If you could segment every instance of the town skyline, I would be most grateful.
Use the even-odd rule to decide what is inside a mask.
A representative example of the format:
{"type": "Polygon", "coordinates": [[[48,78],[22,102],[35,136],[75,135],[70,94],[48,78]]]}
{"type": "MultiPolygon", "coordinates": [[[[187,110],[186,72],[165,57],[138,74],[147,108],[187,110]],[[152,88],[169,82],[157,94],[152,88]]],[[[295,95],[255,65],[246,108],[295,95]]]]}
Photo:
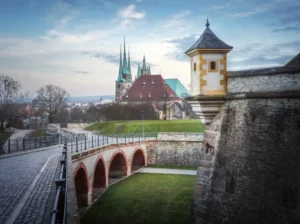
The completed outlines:
{"type": "Polygon", "coordinates": [[[151,65],[151,74],[160,74],[165,78],[177,77],[188,89],[190,81],[190,70],[189,57],[183,54],[199,37],[205,28],[206,19],[209,19],[211,29],[219,38],[233,47],[233,51],[228,54],[228,70],[236,70],[277,66],[283,65],[293,58],[299,51],[300,44],[299,3],[293,0],[287,2],[282,0],[264,1],[247,1],[243,0],[204,2],[191,1],[188,5],[183,1],[178,1],[169,8],[172,1],[165,0],[111,1],[102,0],[98,1],[91,0],[81,1],[43,1],[43,4],[33,0],[22,3],[14,1],[5,1],[2,5],[3,12],[0,16],[2,27],[0,41],[0,73],[16,79],[21,82],[23,91],[34,93],[39,87],[48,84],[54,84],[63,87],[73,96],[97,96],[114,94],[115,82],[118,76],[119,50],[125,36],[126,38],[126,48],[130,50],[133,78],[137,72],[137,64],[142,62],[145,53],[147,64],[151,65]],[[7,25],[4,21],[11,21],[7,25]]]}

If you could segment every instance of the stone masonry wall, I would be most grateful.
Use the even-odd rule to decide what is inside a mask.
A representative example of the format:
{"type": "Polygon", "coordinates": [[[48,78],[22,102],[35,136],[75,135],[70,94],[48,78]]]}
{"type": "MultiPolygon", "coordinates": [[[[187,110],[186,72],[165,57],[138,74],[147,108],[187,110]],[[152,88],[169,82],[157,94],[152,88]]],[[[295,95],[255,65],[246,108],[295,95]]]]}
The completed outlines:
{"type": "Polygon", "coordinates": [[[194,194],[194,199],[191,210],[191,222],[215,224],[224,223],[290,223],[300,223],[300,134],[300,99],[244,99],[227,101],[225,107],[206,130],[205,141],[210,141],[215,147],[215,152],[210,161],[214,164],[199,165],[194,194]]]}
{"type": "MultiPolygon", "coordinates": [[[[203,139],[203,133],[191,132],[159,132],[157,136],[157,140],[162,141],[202,141],[203,139]]],[[[200,126],[200,121],[199,124],[200,126]]]]}
{"type": "Polygon", "coordinates": [[[277,68],[261,69],[242,71],[228,72],[228,84],[227,88],[229,94],[245,93],[254,92],[273,92],[294,91],[300,89],[300,73],[298,68],[279,67],[277,68]]]}

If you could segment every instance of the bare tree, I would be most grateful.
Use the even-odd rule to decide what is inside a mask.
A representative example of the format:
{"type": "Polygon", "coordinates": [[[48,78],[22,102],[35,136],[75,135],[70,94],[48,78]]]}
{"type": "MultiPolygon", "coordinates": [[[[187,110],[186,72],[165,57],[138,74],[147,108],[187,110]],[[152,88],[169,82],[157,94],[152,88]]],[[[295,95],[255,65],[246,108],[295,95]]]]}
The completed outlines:
{"type": "Polygon", "coordinates": [[[47,85],[45,86],[40,88],[37,92],[37,101],[41,108],[42,106],[42,110],[47,112],[49,116],[49,123],[52,123],[55,119],[56,116],[60,110],[66,103],[69,96],[69,94],[62,88],[58,86],[52,85],[47,85]]]}
{"type": "Polygon", "coordinates": [[[4,131],[4,122],[17,110],[14,110],[15,101],[18,97],[20,86],[21,86],[19,82],[8,76],[4,75],[0,75],[0,130],[4,131]]]}

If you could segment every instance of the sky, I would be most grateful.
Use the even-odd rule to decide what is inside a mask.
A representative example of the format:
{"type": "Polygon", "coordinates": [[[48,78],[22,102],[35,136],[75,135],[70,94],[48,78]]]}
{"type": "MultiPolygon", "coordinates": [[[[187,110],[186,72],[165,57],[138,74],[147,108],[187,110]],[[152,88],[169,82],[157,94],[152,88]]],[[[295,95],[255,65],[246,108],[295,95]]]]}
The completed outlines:
{"type": "Polygon", "coordinates": [[[0,73],[12,77],[21,83],[23,92],[35,93],[38,88],[48,84],[58,85],[74,96],[113,95],[115,90],[115,84],[118,74],[118,69],[120,45],[126,36],[126,48],[129,47],[130,52],[133,77],[137,71],[137,64],[142,61],[144,53],[147,64],[151,65],[151,74],[161,74],[165,78],[178,78],[188,89],[190,82],[190,71],[189,58],[184,53],[200,36],[205,29],[206,18],[209,19],[211,30],[222,40],[229,45],[233,46],[233,50],[228,54],[228,70],[241,70],[257,68],[280,66],[285,64],[300,52],[300,0],[294,0],[205,0],[81,0],[1,0],[0,9],[0,73]]]}

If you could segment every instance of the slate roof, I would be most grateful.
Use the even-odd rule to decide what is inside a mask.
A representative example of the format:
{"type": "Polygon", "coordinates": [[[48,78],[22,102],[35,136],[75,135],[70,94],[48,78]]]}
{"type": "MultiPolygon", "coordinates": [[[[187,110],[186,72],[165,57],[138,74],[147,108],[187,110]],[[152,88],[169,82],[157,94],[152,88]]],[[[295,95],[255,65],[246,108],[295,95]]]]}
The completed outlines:
{"type": "Polygon", "coordinates": [[[121,101],[163,101],[165,100],[164,95],[166,95],[166,100],[177,100],[180,98],[176,97],[176,94],[169,85],[165,83],[165,81],[162,77],[161,75],[141,75],[141,76],[137,78],[131,87],[127,92],[122,98],[121,101]],[[150,98],[149,96],[149,92],[151,96],[150,98]],[[173,94],[173,98],[171,97],[173,94]],[[154,85],[151,84],[154,83],[154,85]]]}
{"type": "Polygon", "coordinates": [[[192,45],[185,53],[187,53],[190,51],[197,49],[232,49],[233,47],[229,45],[228,45],[221,40],[213,33],[209,27],[209,24],[206,24],[207,27],[200,37],[195,43],[196,44],[192,45]]]}
{"type": "Polygon", "coordinates": [[[300,53],[297,55],[284,66],[300,66],[300,53]]]}
{"type": "Polygon", "coordinates": [[[184,86],[180,81],[179,79],[175,78],[173,79],[165,79],[165,81],[172,89],[177,95],[178,97],[182,98],[186,97],[190,95],[190,93],[184,86]]]}

